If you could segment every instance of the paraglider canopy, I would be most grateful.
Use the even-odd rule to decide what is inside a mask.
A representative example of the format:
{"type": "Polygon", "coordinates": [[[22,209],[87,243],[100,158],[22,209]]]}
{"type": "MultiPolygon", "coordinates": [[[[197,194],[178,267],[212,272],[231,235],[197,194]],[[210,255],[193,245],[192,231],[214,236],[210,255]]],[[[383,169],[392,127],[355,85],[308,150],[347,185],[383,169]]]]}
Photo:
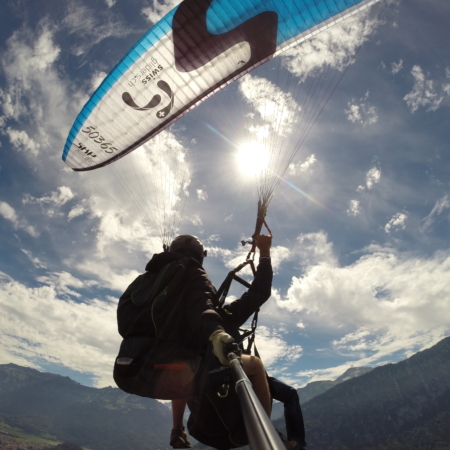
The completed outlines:
{"type": "Polygon", "coordinates": [[[77,118],[68,136],[62,158],[73,170],[84,171],[104,166],[122,157],[149,140],[208,97],[274,56],[326,29],[379,0],[323,0],[319,2],[308,0],[287,1],[281,0],[185,0],[147,32],[110,73],[86,104],[77,118]]]}
{"type": "Polygon", "coordinates": [[[263,63],[303,42],[311,43],[318,34],[377,2],[377,0],[184,0],[150,29],[113,69],[85,105],[75,121],[65,144],[62,160],[75,171],[88,171],[107,166],[117,181],[108,191],[109,196],[116,189],[126,192],[129,199],[126,210],[133,204],[139,212],[131,211],[143,218],[142,224],[166,246],[176,236],[187,196],[191,175],[187,159],[188,152],[177,140],[172,125],[181,117],[223,88],[237,80],[236,87],[246,113],[239,127],[248,134],[239,144],[239,165],[250,175],[255,177],[259,201],[254,236],[259,233],[264,223],[268,206],[285,173],[338,83],[335,73],[327,81],[326,70],[318,69],[319,75],[306,90],[309,94],[301,100],[295,88],[306,80],[303,75],[297,79],[289,69],[287,77],[280,69],[274,79],[249,72],[261,65],[260,72],[270,65],[263,63]],[[283,89],[280,82],[283,78],[287,80],[283,89]]]}

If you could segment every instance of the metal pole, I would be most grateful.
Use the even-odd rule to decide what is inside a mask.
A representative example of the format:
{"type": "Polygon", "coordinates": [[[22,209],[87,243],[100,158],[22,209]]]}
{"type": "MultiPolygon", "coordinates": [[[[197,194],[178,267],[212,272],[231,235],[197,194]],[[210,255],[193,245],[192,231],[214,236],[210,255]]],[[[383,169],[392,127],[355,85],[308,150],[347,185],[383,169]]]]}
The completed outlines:
{"type": "Polygon", "coordinates": [[[236,391],[239,397],[250,447],[254,450],[285,450],[285,447],[277,433],[274,427],[254,392],[250,381],[244,372],[240,360],[234,353],[230,352],[228,356],[236,385],[236,391]]]}

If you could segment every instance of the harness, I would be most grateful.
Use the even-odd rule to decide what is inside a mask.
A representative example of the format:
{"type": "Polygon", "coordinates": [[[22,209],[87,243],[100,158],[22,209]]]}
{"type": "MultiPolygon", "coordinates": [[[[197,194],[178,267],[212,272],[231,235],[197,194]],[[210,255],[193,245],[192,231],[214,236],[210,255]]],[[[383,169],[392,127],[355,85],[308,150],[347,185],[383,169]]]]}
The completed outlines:
{"type": "MultiPolygon", "coordinates": [[[[258,206],[258,214],[254,233],[252,236],[252,240],[245,240],[241,241],[241,245],[251,244],[252,246],[247,256],[245,261],[229,272],[227,276],[220,286],[215,299],[215,305],[217,309],[222,309],[233,280],[237,281],[248,289],[251,287],[251,284],[236,274],[239,272],[249,264],[254,277],[256,274],[255,265],[254,263],[256,248],[255,238],[260,234],[263,224],[271,237],[272,233],[265,220],[265,213],[259,201],[258,206]]],[[[250,330],[238,328],[241,333],[241,340],[238,344],[243,345],[244,340],[248,338],[247,347],[243,349],[243,353],[249,355],[251,354],[252,347],[254,344],[258,318],[259,308],[255,312],[251,323],[250,330]]],[[[255,352],[255,356],[260,357],[255,344],[254,348],[255,352]]]]}

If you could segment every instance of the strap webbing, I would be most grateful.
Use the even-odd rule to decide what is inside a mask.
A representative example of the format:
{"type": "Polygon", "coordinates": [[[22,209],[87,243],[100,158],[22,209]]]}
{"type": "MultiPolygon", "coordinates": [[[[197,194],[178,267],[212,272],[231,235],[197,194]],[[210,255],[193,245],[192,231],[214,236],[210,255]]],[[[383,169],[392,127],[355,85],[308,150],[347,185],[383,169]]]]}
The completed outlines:
{"type": "Polygon", "coordinates": [[[253,273],[255,273],[254,264],[253,260],[249,260],[244,262],[228,273],[226,278],[221,285],[218,291],[215,300],[215,307],[222,307],[228,294],[229,289],[233,280],[233,279],[237,281],[249,289],[252,285],[240,277],[235,274],[243,269],[246,265],[250,265],[252,269],[253,273]]]}
{"type": "MultiPolygon", "coordinates": [[[[252,247],[247,256],[246,261],[228,273],[227,277],[221,285],[214,300],[216,308],[222,308],[228,294],[231,284],[234,279],[249,289],[252,285],[240,277],[235,275],[247,265],[250,265],[253,275],[256,276],[256,272],[254,262],[256,248],[255,237],[259,235],[263,225],[265,226],[271,237],[272,233],[265,220],[267,209],[267,205],[263,205],[260,200],[258,203],[258,211],[255,229],[255,231],[252,237],[252,241],[241,241],[242,245],[248,243],[252,245],[252,247]]],[[[254,343],[259,309],[255,313],[253,317],[250,330],[239,330],[243,331],[241,343],[248,337],[248,343],[247,347],[243,352],[247,354],[251,354],[251,349],[254,343]]],[[[255,355],[259,358],[259,354],[255,345],[255,355]]]]}
{"type": "MultiPolygon", "coordinates": [[[[217,293],[215,300],[215,304],[216,308],[222,308],[228,294],[232,281],[236,280],[244,286],[250,289],[251,284],[235,274],[243,269],[246,265],[250,265],[254,274],[255,274],[254,264],[253,260],[247,260],[228,273],[226,278],[221,285],[217,293]]],[[[259,309],[255,311],[252,321],[250,330],[239,330],[242,331],[240,345],[248,337],[248,341],[247,348],[243,350],[245,354],[251,354],[251,349],[255,339],[255,333],[257,326],[258,315],[259,309]]],[[[255,355],[259,358],[259,354],[257,351],[255,345],[255,355]]]]}

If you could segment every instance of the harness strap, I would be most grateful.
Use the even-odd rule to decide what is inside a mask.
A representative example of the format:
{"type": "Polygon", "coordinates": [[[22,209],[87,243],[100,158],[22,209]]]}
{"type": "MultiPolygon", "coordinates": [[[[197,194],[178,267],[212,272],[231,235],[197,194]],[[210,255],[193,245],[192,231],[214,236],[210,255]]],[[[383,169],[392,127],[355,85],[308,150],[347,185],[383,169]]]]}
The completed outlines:
{"type": "MultiPolygon", "coordinates": [[[[254,234],[253,233],[251,241],[241,241],[243,246],[248,243],[252,245],[251,249],[247,256],[246,261],[237,266],[236,268],[229,272],[227,276],[221,285],[214,300],[215,306],[217,308],[222,308],[228,294],[232,281],[235,280],[249,289],[252,285],[237,275],[238,272],[243,269],[246,265],[250,265],[253,275],[256,276],[256,271],[254,262],[256,247],[255,238],[260,234],[263,224],[271,237],[272,233],[265,220],[267,209],[267,205],[263,205],[260,199],[258,203],[258,211],[254,234]]],[[[259,309],[255,311],[252,321],[250,330],[238,330],[243,332],[241,336],[241,343],[248,337],[248,343],[247,347],[244,351],[245,354],[251,354],[251,349],[254,344],[255,338],[255,332],[257,327],[258,315],[259,309]]],[[[259,354],[255,346],[255,355],[259,358],[259,354]]]]}
{"type": "MultiPolygon", "coordinates": [[[[241,336],[241,344],[248,336],[248,341],[247,348],[244,349],[244,354],[250,355],[251,353],[252,346],[254,345],[255,337],[255,333],[257,326],[258,317],[259,309],[255,312],[255,313],[253,317],[250,330],[244,330],[240,329],[240,331],[244,331],[241,336]]],[[[258,358],[259,357],[259,353],[257,352],[256,345],[255,346],[255,354],[258,358]]]]}
{"type": "MultiPolygon", "coordinates": [[[[245,267],[245,266],[250,265],[254,274],[256,273],[253,260],[247,260],[228,273],[227,276],[221,285],[214,300],[215,306],[217,308],[222,308],[233,280],[237,281],[247,288],[251,288],[251,284],[246,281],[237,275],[235,274],[245,267]]],[[[243,350],[245,354],[251,354],[251,349],[255,339],[255,332],[257,327],[258,315],[259,309],[255,311],[252,321],[250,330],[244,330],[240,329],[239,331],[243,331],[241,338],[241,344],[247,337],[248,339],[247,348],[243,350]]],[[[259,357],[257,351],[255,345],[255,355],[259,357]]]]}
{"type": "Polygon", "coordinates": [[[250,265],[254,274],[256,273],[253,260],[247,260],[228,273],[227,277],[225,279],[221,285],[217,293],[215,300],[215,307],[222,307],[228,294],[232,281],[235,280],[247,288],[251,288],[251,284],[246,281],[240,277],[235,274],[243,269],[246,265],[250,265]]]}

